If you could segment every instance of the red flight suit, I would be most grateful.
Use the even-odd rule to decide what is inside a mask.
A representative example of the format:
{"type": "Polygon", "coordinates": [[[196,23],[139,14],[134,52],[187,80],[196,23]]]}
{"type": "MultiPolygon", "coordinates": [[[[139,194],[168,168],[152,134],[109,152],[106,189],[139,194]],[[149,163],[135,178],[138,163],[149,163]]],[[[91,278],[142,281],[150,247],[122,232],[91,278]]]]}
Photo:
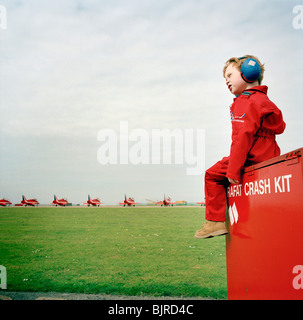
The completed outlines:
{"type": "Polygon", "coordinates": [[[206,220],[217,221],[226,221],[226,206],[227,202],[226,191],[226,187],[229,185],[228,178],[240,181],[243,167],[255,164],[272,158],[280,155],[280,149],[275,139],[275,135],[283,132],[286,126],[281,112],[274,103],[270,101],[267,95],[267,86],[258,86],[242,91],[242,94],[235,98],[233,103],[230,107],[230,111],[232,126],[232,142],[229,157],[225,157],[205,172],[205,191],[206,209],[205,216],[206,220]]]}

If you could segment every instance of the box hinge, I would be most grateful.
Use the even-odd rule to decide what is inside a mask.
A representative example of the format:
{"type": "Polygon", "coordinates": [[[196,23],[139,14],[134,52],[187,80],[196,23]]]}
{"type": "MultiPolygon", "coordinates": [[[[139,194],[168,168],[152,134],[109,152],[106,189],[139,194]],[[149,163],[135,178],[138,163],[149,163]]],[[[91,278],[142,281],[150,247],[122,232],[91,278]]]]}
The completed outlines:
{"type": "Polygon", "coordinates": [[[285,160],[287,161],[287,165],[291,165],[296,164],[300,162],[301,152],[301,150],[295,150],[295,151],[285,154],[285,160]]]}
{"type": "Polygon", "coordinates": [[[255,165],[254,167],[253,165],[248,167],[245,169],[245,173],[246,172],[248,176],[253,176],[255,173],[255,165]]]}

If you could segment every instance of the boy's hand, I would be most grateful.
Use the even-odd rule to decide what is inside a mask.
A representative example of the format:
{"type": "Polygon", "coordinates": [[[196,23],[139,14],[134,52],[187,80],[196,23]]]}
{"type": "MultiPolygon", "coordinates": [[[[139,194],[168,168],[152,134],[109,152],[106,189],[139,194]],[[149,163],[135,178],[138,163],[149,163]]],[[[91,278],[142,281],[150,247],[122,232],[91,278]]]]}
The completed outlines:
{"type": "Polygon", "coordinates": [[[239,181],[237,180],[232,179],[228,178],[229,182],[232,184],[239,184],[239,181]]]}

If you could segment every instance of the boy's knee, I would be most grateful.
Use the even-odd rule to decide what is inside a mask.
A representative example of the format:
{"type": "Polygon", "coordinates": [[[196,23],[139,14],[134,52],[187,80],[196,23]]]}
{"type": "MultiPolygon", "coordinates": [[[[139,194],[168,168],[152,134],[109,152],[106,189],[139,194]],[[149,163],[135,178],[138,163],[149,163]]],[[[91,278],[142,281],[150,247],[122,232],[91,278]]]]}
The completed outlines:
{"type": "Polygon", "coordinates": [[[217,180],[221,181],[227,179],[226,176],[227,169],[228,165],[228,161],[229,159],[230,158],[226,157],[224,158],[208,169],[206,170],[205,175],[205,181],[208,180],[217,180]]]}
{"type": "Polygon", "coordinates": [[[213,168],[208,168],[210,169],[206,170],[205,175],[205,181],[206,183],[211,182],[217,181],[219,179],[220,181],[220,177],[218,176],[218,172],[217,172],[213,170],[211,169],[213,168]]]}
{"type": "Polygon", "coordinates": [[[211,180],[212,178],[212,173],[211,169],[207,169],[205,173],[205,180],[211,180]]]}

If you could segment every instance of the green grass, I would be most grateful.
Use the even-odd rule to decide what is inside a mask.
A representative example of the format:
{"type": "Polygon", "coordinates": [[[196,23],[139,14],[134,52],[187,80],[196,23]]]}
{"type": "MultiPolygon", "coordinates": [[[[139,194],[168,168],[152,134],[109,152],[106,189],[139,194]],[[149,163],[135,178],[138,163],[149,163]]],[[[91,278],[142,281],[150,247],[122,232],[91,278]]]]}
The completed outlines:
{"type": "Polygon", "coordinates": [[[0,208],[0,264],[7,268],[7,285],[9,291],[43,291],[140,295],[163,296],[195,296],[227,299],[225,253],[225,236],[202,240],[194,239],[194,232],[201,227],[205,209],[200,207],[194,208],[184,207],[162,208],[18,208],[0,208]]]}

